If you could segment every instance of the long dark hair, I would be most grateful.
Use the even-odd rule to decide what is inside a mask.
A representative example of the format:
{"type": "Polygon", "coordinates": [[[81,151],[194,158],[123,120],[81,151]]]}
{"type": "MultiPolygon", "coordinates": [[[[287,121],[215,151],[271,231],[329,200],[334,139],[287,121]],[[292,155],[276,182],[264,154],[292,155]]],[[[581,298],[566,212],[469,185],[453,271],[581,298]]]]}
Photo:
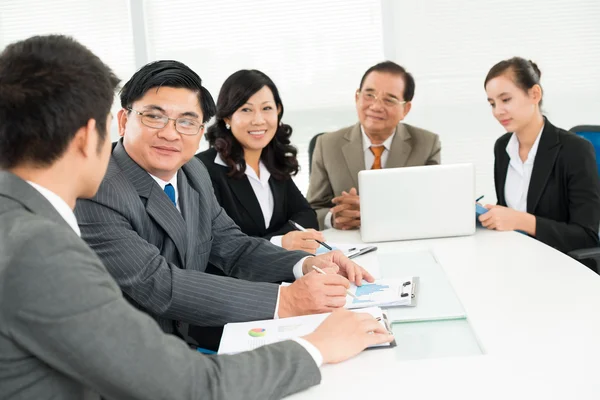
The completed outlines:
{"type": "Polygon", "coordinates": [[[209,127],[206,133],[206,137],[211,147],[214,147],[221,157],[230,168],[228,175],[238,179],[243,177],[246,167],[243,148],[229,129],[226,128],[224,118],[229,118],[257,92],[266,86],[271,90],[278,110],[278,126],[274,137],[262,151],[260,158],[273,177],[278,180],[285,180],[298,173],[299,169],[297,157],[297,149],[289,143],[292,132],[292,128],[288,125],[281,123],[284,109],[277,87],[267,75],[257,70],[239,70],[226,79],[219,93],[217,104],[216,120],[214,124],[209,127]]]}

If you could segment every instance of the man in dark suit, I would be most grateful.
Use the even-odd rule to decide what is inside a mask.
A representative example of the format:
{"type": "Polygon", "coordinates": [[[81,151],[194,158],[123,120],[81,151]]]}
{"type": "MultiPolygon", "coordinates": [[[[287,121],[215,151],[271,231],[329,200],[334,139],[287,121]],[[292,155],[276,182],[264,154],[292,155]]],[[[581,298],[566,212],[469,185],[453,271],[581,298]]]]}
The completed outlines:
{"type": "Polygon", "coordinates": [[[441,164],[441,144],[437,134],[401,122],[410,111],[415,90],[414,78],[402,67],[390,61],[386,61],[375,65],[366,71],[355,94],[356,106],[359,122],[354,125],[318,137],[313,155],[307,200],[316,211],[321,228],[353,229],[360,227],[360,200],[358,190],[358,173],[362,170],[369,169],[392,168],[441,164]]]}
{"type": "Polygon", "coordinates": [[[205,124],[215,113],[214,102],[197,74],[183,64],[175,61],[158,61],[141,68],[124,86],[121,93],[122,110],[118,112],[119,132],[122,139],[114,148],[106,176],[93,200],[79,200],[76,211],[83,238],[95,250],[131,302],[154,317],[165,332],[178,334],[193,344],[203,339],[189,333],[189,326],[222,326],[226,323],[331,311],[344,305],[349,279],[359,284],[363,278],[373,280],[368,273],[337,251],[316,257],[300,251],[288,252],[264,240],[244,235],[217,203],[206,168],[195,156],[205,124]],[[226,277],[207,274],[205,270],[209,262],[222,270],[226,277]],[[313,265],[326,269],[331,273],[323,276],[311,270],[313,265]],[[270,282],[295,281],[291,286],[281,286],[270,282]]]}
{"type": "Polygon", "coordinates": [[[0,56],[0,212],[0,399],[125,399],[252,399],[279,398],[317,384],[320,380],[319,365],[323,362],[339,362],[357,353],[366,346],[392,339],[371,316],[345,311],[334,312],[314,333],[299,340],[283,342],[239,355],[210,357],[203,356],[172,335],[165,335],[153,320],[128,303],[100,260],[79,236],[79,228],[72,210],[78,197],[89,197],[95,194],[107,168],[111,150],[107,129],[112,119],[110,111],[118,79],[95,55],[72,39],[62,36],[33,37],[7,46],[0,56]]]}

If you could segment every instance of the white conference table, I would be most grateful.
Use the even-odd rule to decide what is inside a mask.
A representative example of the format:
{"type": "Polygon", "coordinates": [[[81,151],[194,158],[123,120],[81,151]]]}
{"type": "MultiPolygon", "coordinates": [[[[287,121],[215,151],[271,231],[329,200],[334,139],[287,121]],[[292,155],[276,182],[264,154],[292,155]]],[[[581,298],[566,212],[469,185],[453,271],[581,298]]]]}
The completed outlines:
{"type": "MultiPolygon", "coordinates": [[[[479,355],[423,359],[407,361],[397,356],[396,349],[387,349],[367,351],[344,363],[322,367],[322,381],[320,385],[289,397],[293,399],[387,399],[577,399],[600,399],[600,277],[584,266],[565,255],[521,233],[489,231],[479,227],[475,235],[466,237],[378,243],[378,252],[360,257],[355,260],[368,269],[379,254],[428,249],[434,254],[447,276],[466,312],[468,321],[483,353],[479,355]]],[[[361,243],[358,231],[339,231],[329,230],[324,232],[327,241],[335,243],[361,243]]]]}

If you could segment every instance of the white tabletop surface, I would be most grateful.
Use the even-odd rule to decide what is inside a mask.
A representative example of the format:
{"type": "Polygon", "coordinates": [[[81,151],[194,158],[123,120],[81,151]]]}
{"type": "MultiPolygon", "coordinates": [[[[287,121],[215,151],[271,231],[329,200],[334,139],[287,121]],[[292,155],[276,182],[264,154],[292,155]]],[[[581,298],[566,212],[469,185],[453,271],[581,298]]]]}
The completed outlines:
{"type": "MultiPolygon", "coordinates": [[[[392,349],[366,352],[344,363],[322,367],[322,381],[320,385],[290,397],[294,399],[358,399],[362,398],[395,399],[600,399],[600,277],[581,264],[561,253],[521,233],[489,231],[479,228],[474,236],[414,241],[379,243],[377,253],[357,259],[364,267],[377,269],[376,254],[427,249],[432,251],[441,265],[461,302],[484,354],[473,356],[406,361],[400,360],[392,349]]],[[[324,231],[327,242],[360,243],[359,231],[324,231]]]]}

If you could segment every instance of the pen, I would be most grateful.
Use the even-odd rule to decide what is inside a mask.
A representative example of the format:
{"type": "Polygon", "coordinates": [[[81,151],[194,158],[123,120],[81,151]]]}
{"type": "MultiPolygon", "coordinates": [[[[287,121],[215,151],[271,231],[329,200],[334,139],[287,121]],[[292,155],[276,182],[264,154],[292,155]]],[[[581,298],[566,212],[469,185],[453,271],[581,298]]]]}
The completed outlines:
{"type": "Polygon", "coordinates": [[[476,202],[478,202],[485,196],[483,195],[481,196],[476,199],[476,202]]]}
{"type": "MultiPolygon", "coordinates": [[[[313,265],[312,268],[319,273],[323,274],[327,274],[323,270],[318,267],[313,265]]],[[[356,296],[348,290],[346,290],[347,295],[348,295],[354,298],[354,299],[358,299],[358,297],[356,296]]]]}
{"type": "MultiPolygon", "coordinates": [[[[303,232],[306,232],[306,229],[297,223],[291,220],[289,220],[289,223],[296,229],[303,232]]],[[[315,241],[318,243],[329,250],[333,250],[334,249],[325,243],[318,240],[315,241]]]]}

